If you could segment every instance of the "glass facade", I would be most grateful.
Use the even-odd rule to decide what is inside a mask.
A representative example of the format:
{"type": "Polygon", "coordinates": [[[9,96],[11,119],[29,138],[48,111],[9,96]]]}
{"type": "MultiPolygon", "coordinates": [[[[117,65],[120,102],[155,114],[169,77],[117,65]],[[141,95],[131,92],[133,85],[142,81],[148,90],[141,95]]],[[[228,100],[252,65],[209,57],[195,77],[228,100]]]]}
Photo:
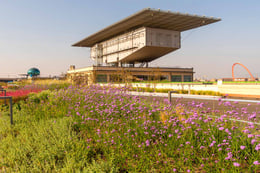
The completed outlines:
{"type": "Polygon", "coordinates": [[[160,76],[160,81],[169,81],[168,76],[169,75],[164,75],[160,76]]]}
{"type": "Polygon", "coordinates": [[[184,75],[184,82],[192,82],[192,76],[190,75],[184,75]]]}
{"type": "Polygon", "coordinates": [[[134,79],[137,81],[147,81],[148,79],[148,75],[134,75],[134,79]]]}
{"type": "Polygon", "coordinates": [[[96,81],[99,82],[105,82],[103,83],[107,82],[107,75],[103,74],[98,74],[96,78],[96,81]]]}
{"type": "Polygon", "coordinates": [[[171,82],[182,82],[182,76],[180,75],[171,75],[171,82]]]}

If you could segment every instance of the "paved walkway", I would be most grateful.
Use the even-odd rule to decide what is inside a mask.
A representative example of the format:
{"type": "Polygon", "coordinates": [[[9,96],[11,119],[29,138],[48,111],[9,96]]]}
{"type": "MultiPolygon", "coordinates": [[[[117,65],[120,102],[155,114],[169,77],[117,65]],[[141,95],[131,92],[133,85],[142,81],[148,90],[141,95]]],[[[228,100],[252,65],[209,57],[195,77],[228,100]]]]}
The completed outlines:
{"type": "MultiPolygon", "coordinates": [[[[213,100],[218,101],[220,98],[223,101],[239,102],[254,103],[259,103],[260,105],[260,100],[256,100],[242,99],[235,99],[223,98],[219,96],[213,96],[201,95],[177,94],[172,94],[171,97],[174,98],[180,98],[191,99],[208,100],[213,100]]],[[[168,93],[156,93],[144,92],[140,92],[130,91],[132,92],[128,92],[132,95],[145,96],[162,97],[168,97],[168,93]]]]}
{"type": "MultiPolygon", "coordinates": [[[[182,99],[177,102],[183,103],[187,103],[196,100],[198,103],[203,102],[209,107],[213,109],[213,110],[217,109],[221,111],[220,113],[224,114],[227,108],[227,107],[222,104],[219,105],[219,99],[223,100],[221,101],[237,102],[236,107],[239,108],[247,107],[248,114],[249,113],[256,112],[260,113],[258,111],[260,107],[260,101],[258,100],[254,100],[234,99],[229,99],[223,98],[219,96],[212,96],[198,95],[178,94],[172,94],[172,100],[174,103],[174,97],[176,101],[176,99],[180,98],[182,99]]],[[[165,98],[166,96],[168,99],[168,93],[160,93],[140,92],[134,92],[132,91],[128,94],[142,96],[165,98]]],[[[246,119],[239,119],[241,120],[230,118],[225,118],[228,120],[232,121],[236,121],[244,123],[251,123],[253,124],[260,125],[260,122],[258,122],[246,121],[247,117],[243,117],[246,119]]],[[[207,115],[204,116],[218,117],[216,116],[207,114],[207,115]]]]}

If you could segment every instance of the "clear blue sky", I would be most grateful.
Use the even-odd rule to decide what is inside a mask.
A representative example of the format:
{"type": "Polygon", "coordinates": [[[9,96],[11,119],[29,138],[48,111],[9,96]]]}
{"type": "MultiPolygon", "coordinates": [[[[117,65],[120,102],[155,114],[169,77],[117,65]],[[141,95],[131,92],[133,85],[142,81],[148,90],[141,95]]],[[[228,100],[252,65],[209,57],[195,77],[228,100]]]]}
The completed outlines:
{"type": "MultiPolygon", "coordinates": [[[[58,75],[66,72],[70,65],[76,65],[76,68],[85,67],[93,64],[92,60],[89,57],[89,49],[85,48],[71,47],[72,44],[101,29],[142,9],[147,7],[165,10],[176,11],[186,13],[218,17],[222,19],[222,21],[209,25],[182,33],[182,44],[180,49],[165,56],[153,62],[152,66],[167,66],[194,67],[195,77],[210,78],[231,77],[231,68],[233,63],[238,62],[242,63],[249,68],[252,73],[256,76],[260,76],[260,21],[260,0],[200,0],[118,0],[98,0],[94,1],[80,0],[46,0],[42,1],[30,0],[0,0],[0,77],[7,76],[14,76],[21,73],[25,73],[31,67],[36,67],[40,69],[42,75],[58,75]]],[[[236,70],[238,74],[246,76],[246,72],[241,68],[237,66],[236,70]]]]}

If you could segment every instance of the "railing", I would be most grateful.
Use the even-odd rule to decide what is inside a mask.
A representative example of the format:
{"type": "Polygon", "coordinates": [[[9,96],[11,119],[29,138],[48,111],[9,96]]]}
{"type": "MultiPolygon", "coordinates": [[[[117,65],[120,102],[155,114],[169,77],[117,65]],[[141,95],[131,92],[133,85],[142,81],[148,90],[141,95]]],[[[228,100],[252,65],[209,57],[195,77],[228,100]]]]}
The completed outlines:
{"type": "MultiPolygon", "coordinates": [[[[3,94],[3,91],[5,93],[4,96],[6,96],[6,90],[2,89],[0,89],[0,90],[3,94]]],[[[5,106],[7,103],[5,98],[5,100],[5,106]]]]}
{"type": "Polygon", "coordinates": [[[9,103],[10,117],[10,122],[12,126],[13,122],[13,111],[12,106],[13,108],[12,101],[12,97],[10,96],[6,96],[6,91],[7,90],[1,89],[0,88],[0,92],[1,90],[3,94],[4,91],[5,95],[5,96],[0,96],[0,99],[4,99],[5,101],[5,106],[7,103],[7,101],[5,100],[9,99],[9,103]]]}
{"type": "Polygon", "coordinates": [[[178,93],[175,91],[168,91],[168,100],[170,104],[171,102],[171,94],[174,93],[178,93]]]}

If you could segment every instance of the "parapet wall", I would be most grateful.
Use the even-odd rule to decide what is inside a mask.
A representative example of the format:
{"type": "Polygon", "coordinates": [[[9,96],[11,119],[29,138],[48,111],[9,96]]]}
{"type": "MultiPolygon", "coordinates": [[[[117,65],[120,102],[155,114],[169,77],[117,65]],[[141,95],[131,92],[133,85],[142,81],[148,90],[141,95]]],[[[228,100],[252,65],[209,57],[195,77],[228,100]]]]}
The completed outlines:
{"type": "Polygon", "coordinates": [[[221,94],[225,94],[237,96],[243,96],[260,98],[260,85],[258,84],[238,84],[240,85],[230,84],[219,85],[215,84],[214,85],[198,84],[182,84],[162,83],[131,83],[132,87],[146,87],[162,89],[184,90],[192,90],[211,91],[220,92],[221,94]]]}
{"type": "Polygon", "coordinates": [[[218,86],[216,85],[210,85],[192,84],[181,84],[163,83],[133,83],[132,86],[135,87],[148,87],[162,89],[166,89],[183,90],[198,90],[209,91],[213,91],[218,92],[218,86]]]}
{"type": "Polygon", "coordinates": [[[260,85],[253,84],[251,85],[217,85],[218,87],[218,91],[221,93],[233,95],[242,95],[253,96],[260,97],[260,85]]]}

